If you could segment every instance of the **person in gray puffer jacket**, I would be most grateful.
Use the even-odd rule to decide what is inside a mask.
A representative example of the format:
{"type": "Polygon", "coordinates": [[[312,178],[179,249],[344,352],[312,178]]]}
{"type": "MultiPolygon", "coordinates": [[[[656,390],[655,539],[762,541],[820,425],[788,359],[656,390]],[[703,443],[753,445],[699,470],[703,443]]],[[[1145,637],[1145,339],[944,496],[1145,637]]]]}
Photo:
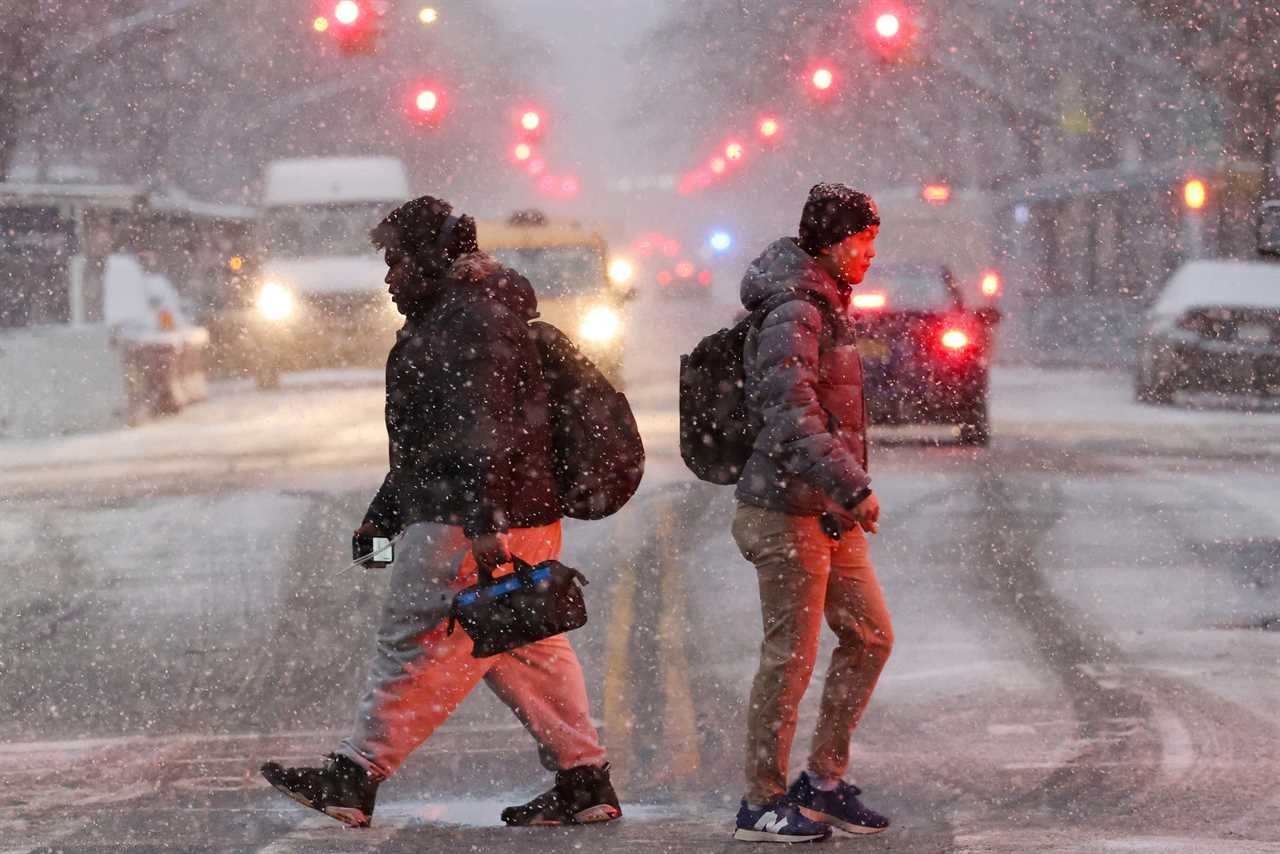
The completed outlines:
{"type": "Polygon", "coordinates": [[[749,266],[740,287],[743,307],[764,316],[748,334],[743,355],[748,412],[758,431],[753,450],[739,480],[733,534],[741,553],[757,567],[765,637],[749,703],[745,793],[734,837],[747,841],[799,842],[825,838],[832,826],[861,835],[883,831],[890,821],[859,802],[860,789],[845,781],[851,735],[867,705],[893,644],[890,617],[868,553],[866,534],[878,531],[879,503],[869,484],[862,366],[847,312],[852,288],[861,283],[874,257],[880,218],[871,197],[838,183],[813,186],[802,214],[798,238],[779,238],[749,266]],[[814,669],[824,614],[838,641],[826,678],[807,769],[787,788],[787,764],[797,725],[798,707],[814,669]]]}

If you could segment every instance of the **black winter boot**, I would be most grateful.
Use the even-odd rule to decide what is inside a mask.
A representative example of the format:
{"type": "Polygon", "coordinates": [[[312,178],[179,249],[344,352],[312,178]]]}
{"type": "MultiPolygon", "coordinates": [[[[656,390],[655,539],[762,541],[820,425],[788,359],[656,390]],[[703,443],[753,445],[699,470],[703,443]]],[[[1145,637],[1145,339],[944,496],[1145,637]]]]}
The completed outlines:
{"type": "Polygon", "coordinates": [[[557,772],[555,786],[526,804],[505,808],[500,817],[505,824],[515,826],[550,826],[568,824],[584,824],[610,821],[621,817],[622,813],[618,799],[609,779],[609,764],[601,766],[581,766],[557,772]]]}
{"type": "Polygon", "coordinates": [[[347,757],[339,754],[328,754],[323,767],[285,767],[275,762],[268,762],[261,766],[261,774],[271,785],[302,805],[323,813],[352,827],[368,827],[371,822],[379,781],[371,777],[363,768],[347,757]]]}

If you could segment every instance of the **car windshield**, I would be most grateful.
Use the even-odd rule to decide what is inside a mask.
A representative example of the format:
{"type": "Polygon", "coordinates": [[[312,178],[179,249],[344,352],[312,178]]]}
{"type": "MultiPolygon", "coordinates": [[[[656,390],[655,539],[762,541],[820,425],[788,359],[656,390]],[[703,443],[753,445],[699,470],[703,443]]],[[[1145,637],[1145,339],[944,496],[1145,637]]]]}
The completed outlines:
{"type": "Polygon", "coordinates": [[[336,256],[362,255],[375,252],[369,241],[369,231],[385,213],[383,203],[360,203],[355,204],[294,207],[269,210],[264,217],[263,234],[264,247],[269,255],[280,257],[336,256]]]}
{"type": "Polygon", "coordinates": [[[528,279],[540,297],[548,298],[588,296],[599,291],[605,284],[605,273],[602,255],[595,246],[580,245],[572,246],[491,249],[489,253],[504,264],[513,268],[528,279]]]}
{"type": "Polygon", "coordinates": [[[862,284],[855,290],[855,294],[883,293],[886,297],[886,307],[892,311],[934,311],[951,309],[955,304],[954,297],[946,282],[943,267],[928,265],[908,266],[877,266],[873,265],[862,284]]]}

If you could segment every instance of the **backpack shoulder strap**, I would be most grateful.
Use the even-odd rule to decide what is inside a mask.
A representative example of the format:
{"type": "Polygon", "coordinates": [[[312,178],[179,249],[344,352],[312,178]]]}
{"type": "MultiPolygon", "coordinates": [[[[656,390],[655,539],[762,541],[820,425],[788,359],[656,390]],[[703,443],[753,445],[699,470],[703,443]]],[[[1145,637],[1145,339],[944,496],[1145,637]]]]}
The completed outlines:
{"type": "Polygon", "coordinates": [[[827,333],[836,319],[834,309],[824,300],[818,296],[807,291],[789,291],[775,295],[764,302],[751,316],[751,323],[758,329],[768,315],[779,307],[793,301],[802,300],[811,304],[819,310],[823,319],[823,334],[827,333]]]}

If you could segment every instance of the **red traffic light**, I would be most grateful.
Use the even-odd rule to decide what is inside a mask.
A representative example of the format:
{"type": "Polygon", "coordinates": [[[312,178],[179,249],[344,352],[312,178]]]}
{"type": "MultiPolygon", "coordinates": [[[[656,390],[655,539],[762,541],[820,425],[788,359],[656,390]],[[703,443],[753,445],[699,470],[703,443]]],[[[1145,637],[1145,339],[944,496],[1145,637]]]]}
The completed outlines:
{"type": "Polygon", "coordinates": [[[358,21],[362,14],[362,10],[359,4],[353,0],[341,0],[334,6],[334,19],[339,23],[345,26],[352,26],[358,21]]]}
{"type": "Polygon", "coordinates": [[[407,111],[411,119],[419,125],[428,126],[434,126],[440,119],[447,107],[447,101],[444,91],[437,85],[433,83],[422,83],[414,86],[407,92],[407,111]]]}
{"type": "Polygon", "coordinates": [[[768,140],[772,140],[776,139],[781,129],[780,122],[775,118],[770,116],[761,118],[757,126],[758,135],[763,139],[768,140]]]}
{"type": "Polygon", "coordinates": [[[542,116],[537,110],[525,110],[520,117],[520,125],[524,131],[533,132],[539,130],[542,124],[542,116]]]}
{"type": "Polygon", "coordinates": [[[877,35],[884,39],[892,39],[898,36],[901,31],[902,26],[899,17],[895,14],[891,12],[885,12],[876,17],[874,27],[877,35]]]}
{"type": "Polygon", "coordinates": [[[834,72],[829,68],[825,66],[821,66],[816,68],[810,73],[809,78],[810,83],[814,90],[820,93],[828,92],[833,87],[835,80],[834,72]]]}
{"type": "Polygon", "coordinates": [[[881,3],[870,10],[866,25],[866,36],[874,50],[886,61],[896,60],[904,47],[911,41],[914,31],[913,19],[907,10],[891,3],[881,3]]]}
{"type": "Polygon", "coordinates": [[[331,12],[327,15],[320,15],[313,20],[312,26],[315,32],[332,34],[340,50],[349,55],[373,53],[381,33],[381,22],[382,10],[378,8],[368,8],[356,0],[340,0],[328,7],[331,12]]]}

